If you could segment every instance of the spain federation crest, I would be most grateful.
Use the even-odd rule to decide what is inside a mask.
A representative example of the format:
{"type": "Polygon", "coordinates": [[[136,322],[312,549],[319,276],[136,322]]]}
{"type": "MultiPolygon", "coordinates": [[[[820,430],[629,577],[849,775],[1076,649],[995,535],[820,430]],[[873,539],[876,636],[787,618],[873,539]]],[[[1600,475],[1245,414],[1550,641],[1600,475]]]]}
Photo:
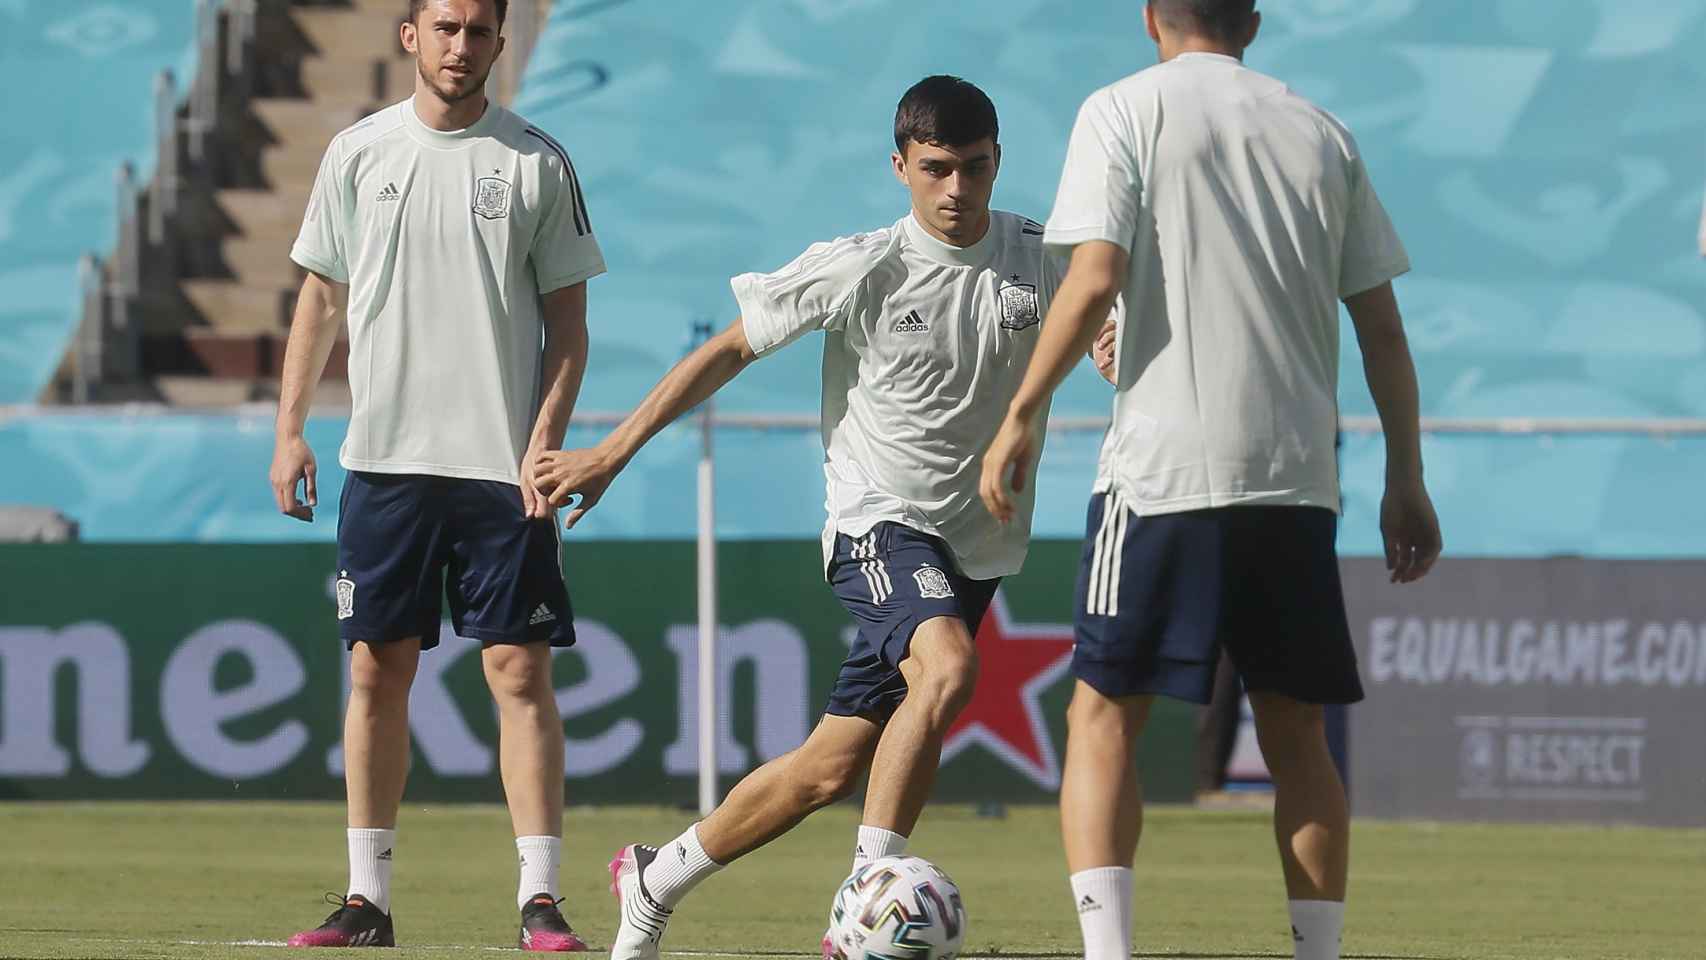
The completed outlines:
{"type": "Polygon", "coordinates": [[[949,599],[955,596],[951,583],[943,571],[933,566],[926,564],[919,567],[912,575],[918,587],[920,597],[926,599],[949,599]]]}
{"type": "Polygon", "coordinates": [[[355,584],[348,576],[345,570],[335,582],[335,591],[337,606],[337,618],[341,620],[350,619],[354,614],[354,604],[355,584]]]}
{"type": "Polygon", "coordinates": [[[999,291],[1002,327],[1011,330],[1021,330],[1037,325],[1041,320],[1039,304],[1035,284],[1021,283],[1018,275],[1014,275],[1011,280],[1003,284],[999,291]]]}
{"type": "Polygon", "coordinates": [[[496,177],[486,177],[477,180],[475,196],[472,208],[474,213],[486,219],[500,219],[509,214],[511,185],[507,182],[496,177]]]}

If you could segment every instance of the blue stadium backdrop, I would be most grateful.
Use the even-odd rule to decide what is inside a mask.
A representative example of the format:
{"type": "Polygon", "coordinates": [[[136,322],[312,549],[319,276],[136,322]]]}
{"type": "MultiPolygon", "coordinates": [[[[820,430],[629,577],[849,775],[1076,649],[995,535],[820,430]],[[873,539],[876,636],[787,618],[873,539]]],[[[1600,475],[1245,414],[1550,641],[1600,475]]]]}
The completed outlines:
{"type": "MultiPolygon", "coordinates": [[[[1250,59],[1335,111],[1356,130],[1418,269],[1401,284],[1430,416],[1706,417],[1706,269],[1693,243],[1706,179],[1706,0],[1428,0],[1263,0],[1267,26],[1250,59]]],[[[593,284],[593,356],[582,409],[625,410],[684,348],[692,322],[730,320],[729,274],[780,265],[812,241],[889,222],[905,209],[886,166],[893,101],[927,71],[956,71],[987,86],[1003,112],[1005,156],[998,205],[1046,217],[1073,112],[1087,92],[1153,61],[1134,0],[1060,7],[1045,0],[992,0],[967,10],[886,0],[751,0],[711,4],[583,0],[556,3],[517,106],[572,148],[613,273],[593,284]]],[[[30,66],[74,96],[68,111],[42,97],[20,105],[72,121],[21,123],[0,170],[0,306],[6,313],[4,400],[27,401],[59,356],[75,297],[72,258],[111,237],[111,168],[123,155],[144,159],[146,76],[188,47],[189,5],[68,3],[27,23],[39,32],[30,66]]],[[[1690,488],[1706,463],[1706,441],[1613,434],[1583,437],[1436,436],[1428,444],[1430,474],[1455,552],[1488,555],[1678,556],[1698,552],[1706,505],[1690,488]]],[[[32,466],[0,476],[0,502],[49,503],[78,518],[92,540],[260,540],[329,539],[330,523],[307,527],[278,519],[260,482],[270,441],[265,414],[163,420],[39,412],[0,421],[0,460],[32,466]],[[113,462],[127,463],[125,483],[107,481],[113,462]]],[[[722,439],[721,533],[734,537],[808,537],[821,521],[814,436],[803,432],[727,433],[722,439]]],[[[691,437],[678,433],[642,459],[583,531],[588,538],[680,537],[691,533],[691,437]]],[[[808,342],[756,367],[720,397],[724,410],[794,413],[816,409],[817,347],[808,342]]],[[[1096,437],[1056,435],[1045,463],[1039,532],[1077,537],[1096,437]]],[[[1353,437],[1346,449],[1348,553],[1371,553],[1380,471],[1379,439],[1353,437]]],[[[1079,376],[1062,395],[1058,413],[1100,414],[1108,398],[1092,376],[1079,376]]],[[[1342,397],[1347,414],[1372,413],[1348,335],[1342,397]]],[[[316,448],[331,467],[340,420],[315,423],[316,448]]]]}

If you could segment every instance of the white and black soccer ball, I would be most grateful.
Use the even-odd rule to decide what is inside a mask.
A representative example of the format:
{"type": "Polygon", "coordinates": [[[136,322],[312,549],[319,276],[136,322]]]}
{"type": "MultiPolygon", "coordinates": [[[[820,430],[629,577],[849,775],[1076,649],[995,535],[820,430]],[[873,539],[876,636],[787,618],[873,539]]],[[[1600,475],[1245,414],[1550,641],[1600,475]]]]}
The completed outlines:
{"type": "Polygon", "coordinates": [[[966,930],[966,914],[959,889],[945,873],[924,859],[908,856],[878,858],[854,872],[840,887],[833,900],[824,948],[825,960],[954,960],[962,946],[966,930]]]}

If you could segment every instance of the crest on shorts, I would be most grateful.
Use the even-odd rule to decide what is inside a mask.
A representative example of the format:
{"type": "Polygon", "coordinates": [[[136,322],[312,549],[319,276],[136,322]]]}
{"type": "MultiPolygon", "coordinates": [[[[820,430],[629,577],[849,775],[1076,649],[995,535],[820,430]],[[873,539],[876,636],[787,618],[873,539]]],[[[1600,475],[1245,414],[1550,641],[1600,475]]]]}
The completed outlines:
{"type": "Polygon", "coordinates": [[[509,214],[511,186],[508,182],[496,177],[485,177],[477,180],[475,196],[472,208],[474,213],[486,219],[496,219],[504,217],[509,214]]]}
{"type": "Polygon", "coordinates": [[[347,571],[343,571],[335,582],[335,591],[337,606],[337,616],[340,621],[353,617],[353,604],[355,589],[355,583],[348,576],[347,571]]]}
{"type": "Polygon", "coordinates": [[[914,571],[913,576],[923,599],[949,599],[955,596],[950,582],[947,576],[942,570],[926,564],[914,571]]]}
{"type": "Polygon", "coordinates": [[[1020,282],[1020,277],[1016,274],[1001,286],[999,293],[1002,327],[1011,330],[1022,330],[1040,324],[1040,307],[1035,285],[1020,282]]]}

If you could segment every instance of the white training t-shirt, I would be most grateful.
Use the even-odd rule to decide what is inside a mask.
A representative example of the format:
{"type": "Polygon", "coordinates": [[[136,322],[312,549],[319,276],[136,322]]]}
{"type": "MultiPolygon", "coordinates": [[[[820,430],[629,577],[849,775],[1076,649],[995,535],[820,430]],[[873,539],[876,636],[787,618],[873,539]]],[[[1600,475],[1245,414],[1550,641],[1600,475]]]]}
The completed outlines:
{"type": "Polygon", "coordinates": [[[495,103],[468,129],[445,133],[425,126],[406,99],[340,132],[326,152],[291,259],[305,268],[348,285],[349,377],[354,407],[339,461],[349,470],[396,474],[421,474],[516,483],[540,403],[543,338],[540,296],[606,272],[568,154],[551,138],[495,103]]]}
{"type": "Polygon", "coordinates": [[[1408,272],[1408,257],[1376,195],[1350,133],[1335,118],[1275,81],[1224,55],[1191,53],[1141,72],[1090,95],[1078,116],[1046,238],[1053,249],[1099,240],[1114,242],[1131,253],[1118,334],[1117,387],[1112,424],[1104,441],[1097,490],[1117,488],[1140,516],[1242,504],[1311,505],[1339,509],[1336,457],[1339,301],[1408,272]]]}
{"type": "Polygon", "coordinates": [[[731,280],[750,346],[761,357],[816,329],[825,331],[822,408],[828,519],[824,533],[825,565],[832,559],[835,533],[861,537],[882,521],[892,521],[947,541],[964,576],[982,580],[1018,572],[1028,549],[1034,484],[1021,495],[1017,518],[1005,527],[990,517],[979,496],[982,454],[993,439],[1027,367],[1061,271],[1044,253],[1042,226],[1012,213],[994,212],[987,235],[972,247],[956,248],[929,235],[910,215],[888,228],[814,245],[796,260],[773,274],[745,274],[731,280]]]}

